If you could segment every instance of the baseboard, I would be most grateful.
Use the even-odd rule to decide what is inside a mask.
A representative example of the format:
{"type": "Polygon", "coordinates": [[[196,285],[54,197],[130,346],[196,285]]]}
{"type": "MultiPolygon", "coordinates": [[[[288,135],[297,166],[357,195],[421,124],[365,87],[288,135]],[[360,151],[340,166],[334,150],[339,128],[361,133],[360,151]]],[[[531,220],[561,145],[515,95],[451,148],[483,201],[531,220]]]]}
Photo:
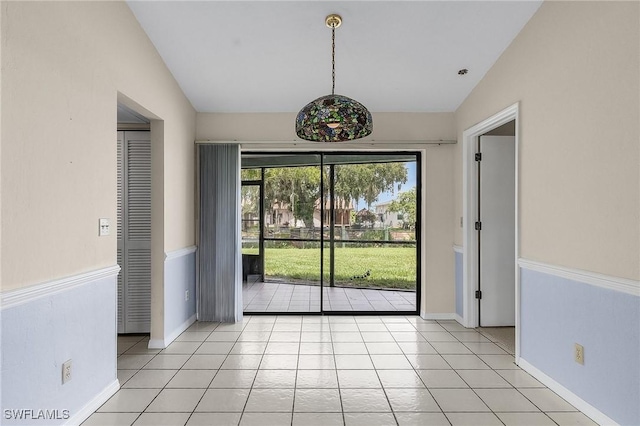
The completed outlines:
{"type": "Polygon", "coordinates": [[[456,317],[457,315],[453,313],[426,313],[425,311],[421,311],[420,315],[422,319],[429,320],[457,320],[456,317]]]}
{"type": "Polygon", "coordinates": [[[519,358],[518,364],[522,369],[530,374],[539,381],[579,410],[600,425],[619,425],[616,422],[594,407],[585,401],[544,373],[522,358],[519,358]]]}
{"type": "Polygon", "coordinates": [[[463,319],[460,315],[456,314],[454,314],[454,318],[459,324],[464,326],[467,327],[464,325],[464,321],[463,319]]]}
{"type": "Polygon", "coordinates": [[[186,330],[194,323],[196,319],[196,315],[194,314],[178,327],[175,329],[173,331],[168,337],[165,337],[165,342],[166,340],[167,345],[174,341],[176,338],[186,330]]]}
{"type": "Polygon", "coordinates": [[[170,334],[163,339],[152,339],[149,341],[148,348],[151,349],[163,349],[167,347],[171,343],[192,324],[196,321],[196,315],[194,314],[177,328],[173,330],[170,334]]]}
{"type": "Polygon", "coordinates": [[[116,379],[75,414],[69,418],[65,425],[79,425],[83,422],[99,408],[112,396],[120,389],[120,385],[118,379],[116,379]]]}
{"type": "Polygon", "coordinates": [[[150,339],[148,344],[148,348],[151,349],[165,349],[167,345],[165,343],[165,339],[150,339]]]}

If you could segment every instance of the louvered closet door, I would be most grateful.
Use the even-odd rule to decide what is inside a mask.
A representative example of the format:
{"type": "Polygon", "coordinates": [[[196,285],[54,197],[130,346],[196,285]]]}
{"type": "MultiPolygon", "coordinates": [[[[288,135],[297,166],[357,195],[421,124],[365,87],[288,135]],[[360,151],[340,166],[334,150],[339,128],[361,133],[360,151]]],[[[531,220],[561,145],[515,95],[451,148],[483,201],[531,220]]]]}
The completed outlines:
{"type": "Polygon", "coordinates": [[[124,280],[124,257],[123,252],[124,248],[123,233],[124,195],[124,132],[117,132],[117,262],[121,269],[117,279],[117,333],[124,333],[124,290],[123,286],[124,280]]]}
{"type": "Polygon", "coordinates": [[[123,260],[122,286],[121,321],[123,325],[122,333],[145,333],[150,331],[151,268],[151,149],[149,132],[124,132],[123,152],[124,156],[123,168],[124,172],[123,181],[123,195],[122,236],[123,248],[122,252],[123,260]]]}

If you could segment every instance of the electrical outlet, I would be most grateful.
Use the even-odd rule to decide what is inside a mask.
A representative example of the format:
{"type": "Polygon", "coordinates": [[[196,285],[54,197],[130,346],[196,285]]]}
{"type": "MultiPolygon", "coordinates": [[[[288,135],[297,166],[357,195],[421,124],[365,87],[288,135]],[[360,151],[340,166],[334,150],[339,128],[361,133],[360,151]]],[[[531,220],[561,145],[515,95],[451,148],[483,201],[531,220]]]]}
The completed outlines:
{"type": "Polygon", "coordinates": [[[584,347],[581,345],[575,342],[574,347],[574,354],[575,362],[580,363],[578,364],[584,365],[584,347]]]}
{"type": "Polygon", "coordinates": [[[64,384],[71,380],[72,376],[72,360],[70,359],[63,363],[62,366],[62,384],[64,384]]]}
{"type": "Polygon", "coordinates": [[[185,293],[185,301],[189,301],[189,290],[186,290],[185,293]]]}

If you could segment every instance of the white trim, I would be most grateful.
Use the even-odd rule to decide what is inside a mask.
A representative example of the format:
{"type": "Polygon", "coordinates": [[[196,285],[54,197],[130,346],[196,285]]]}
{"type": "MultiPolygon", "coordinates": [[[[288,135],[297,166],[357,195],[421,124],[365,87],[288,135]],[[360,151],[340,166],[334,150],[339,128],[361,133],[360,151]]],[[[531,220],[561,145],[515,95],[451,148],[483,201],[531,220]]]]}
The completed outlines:
{"type": "Polygon", "coordinates": [[[108,278],[116,277],[120,270],[120,266],[116,265],[105,268],[67,277],[18,289],[5,291],[0,294],[1,300],[1,308],[2,310],[28,303],[41,298],[50,296],[93,282],[108,278]]]}
{"type": "Polygon", "coordinates": [[[422,319],[427,320],[456,320],[457,315],[454,313],[426,313],[425,311],[421,311],[420,315],[422,319]]]}
{"type": "Polygon", "coordinates": [[[179,326],[171,332],[168,337],[165,337],[165,341],[167,345],[174,341],[176,338],[186,330],[194,323],[196,319],[196,315],[194,314],[179,326]]]}
{"type": "MultiPolygon", "coordinates": [[[[455,312],[455,317],[454,319],[461,325],[466,327],[465,322],[463,317],[456,313],[455,312]]],[[[453,249],[455,253],[459,254],[464,255],[464,251],[462,246],[454,245],[453,244],[453,249]]]]}
{"type": "Polygon", "coordinates": [[[92,414],[120,389],[120,385],[117,378],[90,401],[82,407],[79,411],[69,418],[67,422],[64,423],[67,425],[79,425],[92,415],[92,414]]]}
{"type": "Polygon", "coordinates": [[[619,424],[616,422],[562,385],[535,367],[524,359],[520,358],[519,362],[516,363],[524,370],[530,374],[539,381],[597,423],[601,425],[615,425],[619,424]]]}
{"type": "Polygon", "coordinates": [[[521,268],[551,275],[592,285],[597,287],[630,294],[636,296],[640,296],[640,281],[633,280],[615,277],[577,269],[568,268],[520,258],[517,263],[521,268]]]}
{"type": "Polygon", "coordinates": [[[188,319],[183,323],[175,329],[167,336],[162,339],[153,339],[149,340],[148,349],[164,349],[170,344],[182,333],[192,324],[196,321],[196,315],[194,314],[188,319]]]}
{"type": "MultiPolygon", "coordinates": [[[[240,144],[251,147],[256,145],[264,150],[263,145],[293,148],[304,150],[318,151],[317,143],[299,139],[293,140],[244,140],[240,141],[236,140],[231,141],[227,140],[196,140],[194,144],[199,145],[232,144],[240,144]]],[[[361,140],[357,142],[349,143],[342,143],[339,147],[362,149],[364,144],[366,147],[389,146],[422,146],[426,144],[433,144],[437,145],[450,144],[456,144],[458,140],[452,139],[426,139],[422,140],[361,140]]],[[[330,150],[336,150],[333,146],[330,150]]]]}
{"type": "Polygon", "coordinates": [[[195,245],[191,246],[165,253],[165,261],[173,260],[193,253],[196,252],[197,248],[195,245]]]}
{"type": "Polygon", "coordinates": [[[463,185],[463,249],[466,253],[463,263],[463,325],[468,328],[474,328],[478,326],[477,302],[475,298],[475,291],[477,287],[477,265],[478,239],[474,228],[478,203],[477,192],[473,190],[476,182],[475,167],[475,158],[476,142],[479,136],[510,121],[515,120],[515,238],[514,256],[515,304],[515,353],[515,358],[519,359],[520,345],[520,276],[517,261],[519,254],[520,225],[519,216],[519,147],[520,143],[519,132],[519,103],[515,103],[494,115],[464,131],[462,139],[463,185]]]}
{"type": "Polygon", "coordinates": [[[167,346],[166,341],[163,337],[163,339],[150,339],[148,344],[148,348],[151,349],[165,349],[167,346]]]}

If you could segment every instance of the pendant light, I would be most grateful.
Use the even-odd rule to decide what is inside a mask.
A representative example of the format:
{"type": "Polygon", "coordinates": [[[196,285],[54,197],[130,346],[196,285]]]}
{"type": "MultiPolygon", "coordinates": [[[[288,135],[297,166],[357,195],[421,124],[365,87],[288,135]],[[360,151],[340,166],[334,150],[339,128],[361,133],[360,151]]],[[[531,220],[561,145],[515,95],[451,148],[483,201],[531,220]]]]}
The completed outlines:
{"type": "Polygon", "coordinates": [[[306,140],[318,142],[335,142],[348,141],[365,137],[373,132],[373,121],[370,112],[360,103],[348,97],[335,94],[335,29],[341,25],[342,19],[338,14],[331,14],[324,19],[326,24],[332,31],[332,90],[331,95],[322,96],[306,105],[298,114],[296,120],[296,133],[298,137],[306,140]]]}

